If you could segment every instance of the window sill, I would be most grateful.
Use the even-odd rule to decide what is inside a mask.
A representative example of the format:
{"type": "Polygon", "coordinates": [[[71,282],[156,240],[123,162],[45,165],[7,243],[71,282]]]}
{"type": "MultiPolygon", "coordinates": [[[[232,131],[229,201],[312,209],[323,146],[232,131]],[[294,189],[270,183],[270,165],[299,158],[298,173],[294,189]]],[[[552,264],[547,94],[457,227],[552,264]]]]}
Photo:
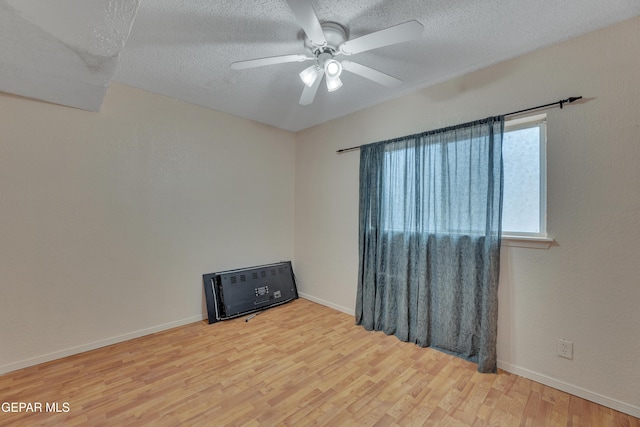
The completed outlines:
{"type": "Polygon", "coordinates": [[[538,249],[548,249],[554,244],[555,240],[550,237],[528,236],[523,236],[503,234],[502,239],[502,246],[513,247],[527,248],[538,249]]]}

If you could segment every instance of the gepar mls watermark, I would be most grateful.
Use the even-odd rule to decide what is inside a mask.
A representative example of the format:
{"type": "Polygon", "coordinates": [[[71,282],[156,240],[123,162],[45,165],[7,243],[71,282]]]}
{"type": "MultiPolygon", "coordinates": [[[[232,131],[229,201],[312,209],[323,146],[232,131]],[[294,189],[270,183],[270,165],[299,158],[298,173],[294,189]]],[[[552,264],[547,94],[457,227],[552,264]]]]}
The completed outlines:
{"type": "Polygon", "coordinates": [[[0,409],[2,413],[34,413],[38,412],[55,413],[65,413],[70,412],[70,404],[67,402],[2,402],[0,409]]]}

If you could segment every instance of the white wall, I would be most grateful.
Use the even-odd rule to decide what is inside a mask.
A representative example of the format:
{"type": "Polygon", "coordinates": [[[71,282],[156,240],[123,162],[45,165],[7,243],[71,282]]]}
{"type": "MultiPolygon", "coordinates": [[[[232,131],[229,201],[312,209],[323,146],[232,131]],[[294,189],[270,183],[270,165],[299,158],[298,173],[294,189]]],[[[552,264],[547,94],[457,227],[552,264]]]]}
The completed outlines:
{"type": "Polygon", "coordinates": [[[296,139],[296,269],[301,293],[347,312],[354,312],[357,277],[358,178],[359,152],[336,155],[335,150],[465,122],[579,95],[586,97],[584,103],[548,110],[548,230],[557,243],[547,250],[504,247],[502,252],[498,349],[499,367],[515,372],[640,417],[640,232],[640,19],[634,19],[467,75],[299,133],[296,139]],[[574,360],[556,357],[556,339],[561,337],[574,341],[574,360]]]}
{"type": "Polygon", "coordinates": [[[122,85],[112,84],[99,114],[39,102],[0,93],[0,373],[176,325],[206,318],[203,299],[202,273],[292,259],[294,254],[294,134],[122,85]]]}

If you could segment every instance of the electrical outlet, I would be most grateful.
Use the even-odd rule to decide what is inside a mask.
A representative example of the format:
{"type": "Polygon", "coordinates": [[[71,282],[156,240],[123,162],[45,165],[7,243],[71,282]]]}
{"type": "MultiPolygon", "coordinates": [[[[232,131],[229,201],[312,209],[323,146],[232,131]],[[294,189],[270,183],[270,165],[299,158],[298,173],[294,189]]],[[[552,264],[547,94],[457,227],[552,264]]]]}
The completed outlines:
{"type": "Polygon", "coordinates": [[[573,343],[574,342],[563,339],[558,339],[557,342],[557,355],[568,359],[573,359],[573,343]]]}

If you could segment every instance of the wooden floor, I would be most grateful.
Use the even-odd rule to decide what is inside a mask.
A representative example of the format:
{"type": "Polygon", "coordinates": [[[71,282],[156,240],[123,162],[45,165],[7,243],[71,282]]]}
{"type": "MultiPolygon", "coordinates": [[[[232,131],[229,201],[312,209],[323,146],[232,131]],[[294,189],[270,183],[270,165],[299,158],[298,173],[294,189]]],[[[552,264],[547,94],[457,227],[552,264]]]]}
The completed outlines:
{"type": "Polygon", "coordinates": [[[478,374],[475,365],[449,355],[403,342],[379,332],[368,332],[354,324],[353,317],[301,299],[264,312],[245,323],[245,317],[210,325],[204,321],[21,370],[0,376],[0,401],[7,402],[41,403],[43,412],[0,413],[0,425],[179,426],[298,426],[315,425],[338,426],[546,426],[640,426],[640,419],[632,417],[509,373],[478,374]],[[45,412],[47,403],[57,403],[60,413],[45,412]]]}

